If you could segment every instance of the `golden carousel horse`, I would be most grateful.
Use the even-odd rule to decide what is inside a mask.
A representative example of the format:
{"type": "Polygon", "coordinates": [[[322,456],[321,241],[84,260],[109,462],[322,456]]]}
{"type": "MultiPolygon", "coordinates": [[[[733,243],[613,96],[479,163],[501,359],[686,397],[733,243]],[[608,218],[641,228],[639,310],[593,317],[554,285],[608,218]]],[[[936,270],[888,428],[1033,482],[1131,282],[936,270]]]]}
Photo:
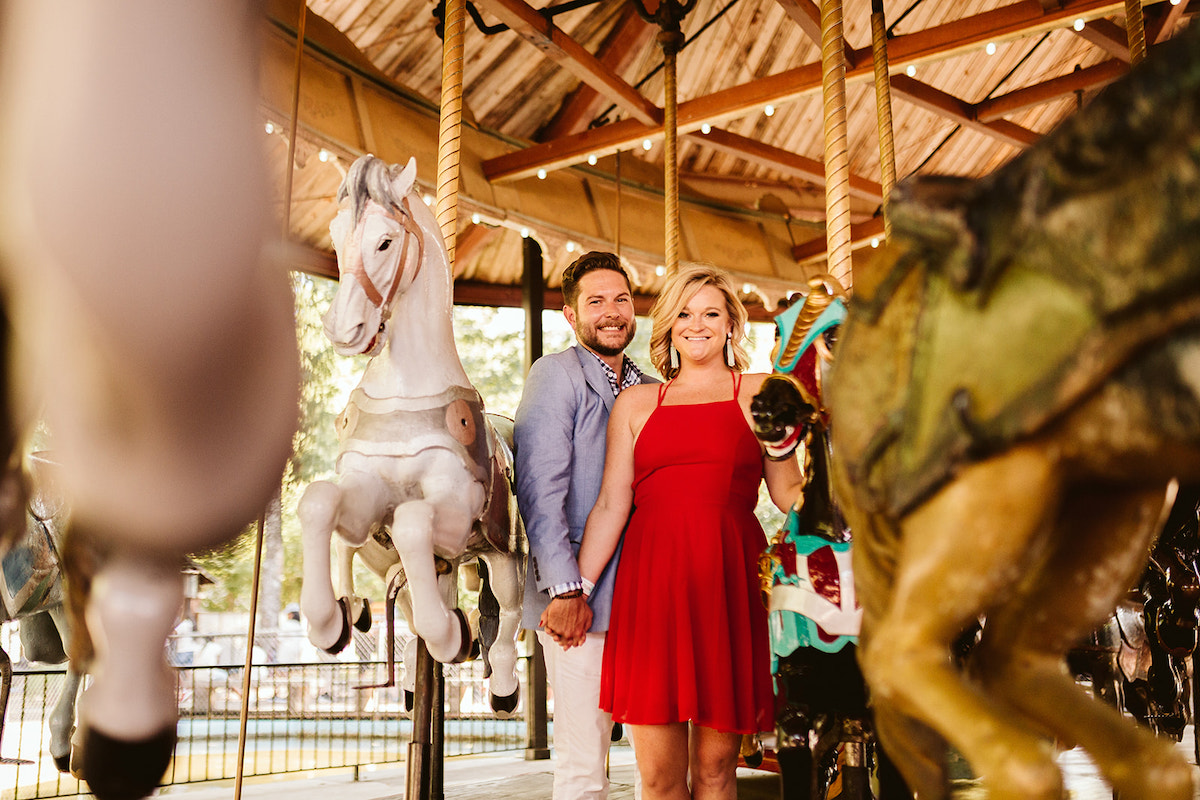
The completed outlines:
{"type": "Polygon", "coordinates": [[[864,613],[860,655],[882,741],[922,800],[947,797],[946,744],[966,757],[994,800],[1057,800],[1065,795],[1054,747],[1083,747],[1123,800],[1192,800],[1194,772],[1173,746],[1085,693],[1065,667],[1064,654],[1100,624],[1139,576],[1173,495],[1174,482],[1200,479],[1200,26],[1193,25],[1044,139],[995,174],[975,183],[923,180],[903,186],[891,207],[894,237],[874,269],[856,270],[856,288],[826,388],[832,427],[834,479],[855,539],[854,571],[864,613]],[[957,669],[950,650],[962,630],[982,615],[987,624],[966,670],[957,669]]]}

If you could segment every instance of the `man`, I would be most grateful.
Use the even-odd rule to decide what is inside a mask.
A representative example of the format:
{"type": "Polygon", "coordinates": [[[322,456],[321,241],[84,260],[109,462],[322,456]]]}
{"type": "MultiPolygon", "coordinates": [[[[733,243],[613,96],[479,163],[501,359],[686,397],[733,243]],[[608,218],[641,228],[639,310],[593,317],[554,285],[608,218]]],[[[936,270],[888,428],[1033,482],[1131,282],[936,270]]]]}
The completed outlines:
{"type": "Polygon", "coordinates": [[[636,332],[630,283],[615,254],[589,251],[569,266],[563,275],[564,316],[575,332],[578,345],[540,359],[531,367],[515,422],[517,497],[528,535],[530,552],[525,588],[523,627],[536,630],[544,651],[549,681],[555,692],[555,768],[554,800],[605,799],[609,788],[605,765],[612,728],[611,716],[599,709],[600,672],[619,548],[595,587],[583,585],[576,560],[587,517],[598,496],[603,472],[607,421],[617,393],[632,384],[652,382],[623,353],[636,332]]]}

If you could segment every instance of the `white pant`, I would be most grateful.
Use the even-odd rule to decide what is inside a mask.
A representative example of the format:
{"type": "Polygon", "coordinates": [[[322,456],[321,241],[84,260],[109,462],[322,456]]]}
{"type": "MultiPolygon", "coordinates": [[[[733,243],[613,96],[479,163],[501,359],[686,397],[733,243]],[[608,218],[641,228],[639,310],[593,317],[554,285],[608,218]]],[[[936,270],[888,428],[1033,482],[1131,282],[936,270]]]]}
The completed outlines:
{"type": "Polygon", "coordinates": [[[554,746],[556,763],[554,773],[553,800],[606,800],[609,790],[606,762],[612,729],[611,715],[599,709],[600,680],[605,637],[604,633],[588,633],[584,645],[565,650],[543,631],[536,632],[543,648],[548,680],[554,692],[554,746]]]}

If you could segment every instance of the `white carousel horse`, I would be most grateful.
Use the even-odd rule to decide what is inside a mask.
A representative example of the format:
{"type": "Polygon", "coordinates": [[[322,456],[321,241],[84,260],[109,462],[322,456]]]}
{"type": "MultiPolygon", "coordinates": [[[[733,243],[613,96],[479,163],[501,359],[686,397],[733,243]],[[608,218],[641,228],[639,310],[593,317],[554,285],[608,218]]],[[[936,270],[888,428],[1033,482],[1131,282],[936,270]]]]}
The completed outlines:
{"type": "Polygon", "coordinates": [[[183,596],[180,568],[185,554],[225,543],[260,513],[278,486],[297,420],[299,376],[292,303],[285,272],[260,258],[268,232],[269,206],[257,108],[256,53],[262,10],[255,2],[190,3],[126,0],[92,4],[49,0],[12,0],[0,6],[0,285],[13,325],[6,388],[12,391],[18,432],[39,416],[47,421],[73,517],[64,554],[74,653],[94,679],[79,701],[83,776],[100,800],[123,800],[148,795],[169,763],[176,724],[175,680],[163,652],[183,596]]]}
{"type": "Polygon", "coordinates": [[[516,645],[523,588],[523,538],[511,494],[511,454],[462,368],[452,330],[452,277],[442,235],[433,214],[416,192],[414,159],[403,169],[367,155],[354,162],[338,192],[339,212],[330,226],[341,273],[340,285],[323,326],[339,355],[373,355],[339,420],[338,482],[320,481],[308,486],[298,508],[304,543],[302,602],[312,644],[335,653],[345,644],[358,609],[348,558],[356,553],[393,588],[408,583],[400,604],[414,633],[424,640],[433,659],[445,663],[464,660],[473,641],[465,616],[456,606],[458,564],[476,558],[485,562],[500,613],[495,641],[488,652],[492,708],[511,712],[517,702],[516,645]],[[340,601],[331,582],[330,538],[339,533],[340,601]]]}
{"type": "MultiPolygon", "coordinates": [[[[29,661],[56,664],[67,662],[64,684],[49,717],[50,753],[58,769],[64,772],[71,771],[71,737],[74,729],[76,701],[83,675],[69,659],[70,625],[64,605],[63,583],[59,555],[67,526],[68,510],[52,476],[57,465],[39,453],[30,457],[32,490],[27,512],[27,522],[23,534],[0,559],[0,622],[17,621],[24,655],[29,661]]],[[[0,648],[0,738],[3,734],[12,676],[11,658],[0,648]]]]}

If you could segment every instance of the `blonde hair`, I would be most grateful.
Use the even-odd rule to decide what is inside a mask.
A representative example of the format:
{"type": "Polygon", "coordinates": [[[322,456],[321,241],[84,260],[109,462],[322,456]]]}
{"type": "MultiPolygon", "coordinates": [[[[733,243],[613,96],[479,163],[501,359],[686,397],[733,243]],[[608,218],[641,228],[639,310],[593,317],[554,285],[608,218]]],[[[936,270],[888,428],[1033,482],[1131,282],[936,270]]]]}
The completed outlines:
{"type": "Polygon", "coordinates": [[[734,355],[734,370],[741,372],[749,366],[749,357],[744,347],[745,331],[748,313],[738,297],[733,283],[726,273],[710,265],[696,265],[681,268],[670,277],[649,312],[652,328],[649,350],[651,363],[665,379],[670,379],[679,373],[678,367],[672,367],[670,361],[670,349],[671,329],[681,311],[700,289],[711,285],[724,295],[727,309],[732,324],[731,341],[734,355]]]}

